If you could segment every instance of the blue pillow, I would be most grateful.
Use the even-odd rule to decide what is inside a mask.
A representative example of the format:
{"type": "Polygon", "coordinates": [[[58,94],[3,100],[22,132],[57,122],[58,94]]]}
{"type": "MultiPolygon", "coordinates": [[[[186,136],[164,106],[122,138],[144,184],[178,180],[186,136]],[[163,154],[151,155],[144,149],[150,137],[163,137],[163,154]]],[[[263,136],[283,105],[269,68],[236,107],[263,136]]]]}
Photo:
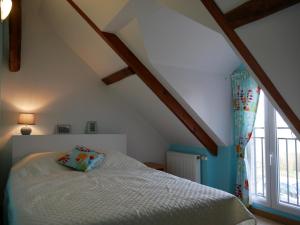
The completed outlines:
{"type": "Polygon", "coordinates": [[[69,153],[61,157],[57,160],[58,163],[76,170],[79,171],[87,172],[101,165],[105,158],[105,156],[103,153],[99,153],[84,146],[80,146],[78,145],[69,153]]]}

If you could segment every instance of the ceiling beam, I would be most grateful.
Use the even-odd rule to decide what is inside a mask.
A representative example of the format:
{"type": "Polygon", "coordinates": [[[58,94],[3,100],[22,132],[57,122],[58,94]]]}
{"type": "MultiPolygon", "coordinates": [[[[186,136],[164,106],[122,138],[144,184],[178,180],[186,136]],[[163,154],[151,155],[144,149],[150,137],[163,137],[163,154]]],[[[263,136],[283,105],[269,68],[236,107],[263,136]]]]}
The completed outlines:
{"type": "Polygon", "coordinates": [[[219,25],[237,50],[251,69],[273,99],[277,104],[288,119],[300,135],[300,120],[287,103],[270,79],[263,69],[259,64],[246,46],[243,42],[238,35],[227,21],[223,13],[222,12],[213,0],[201,0],[202,2],[219,25]]]}
{"type": "Polygon", "coordinates": [[[93,21],[71,0],[67,0],[70,4],[82,17],[103,39],[120,57],[140,78],[153,92],[173,113],[190,131],[194,135],[213,155],[217,155],[218,149],[217,145],[213,139],[209,136],[195,120],[175,98],[159,81],[145,65],[140,61],[120,39],[114,34],[101,31],[93,21]]]}
{"type": "Polygon", "coordinates": [[[22,15],[21,0],[13,0],[12,2],[13,4],[11,12],[9,16],[9,70],[12,72],[16,72],[20,70],[21,62],[21,49],[22,19],[22,15]]]}
{"type": "Polygon", "coordinates": [[[107,42],[112,48],[124,61],[127,65],[131,67],[134,71],[140,78],[153,92],[157,96],[174,114],[194,135],[212,154],[217,155],[217,144],[213,140],[201,127],[185,109],[172,95],[143,64],[118,37],[114,34],[103,32],[103,33],[108,41],[107,42]]]}
{"type": "Polygon", "coordinates": [[[300,2],[300,0],[250,0],[225,14],[225,17],[230,24],[234,29],[236,28],[252,22],[260,19],[270,15],[284,9],[300,2]]]}
{"type": "Polygon", "coordinates": [[[125,78],[134,74],[135,74],[133,70],[129,67],[127,67],[125,68],[110,75],[109,75],[102,79],[102,80],[106,85],[110,85],[119,81],[125,78]]]}

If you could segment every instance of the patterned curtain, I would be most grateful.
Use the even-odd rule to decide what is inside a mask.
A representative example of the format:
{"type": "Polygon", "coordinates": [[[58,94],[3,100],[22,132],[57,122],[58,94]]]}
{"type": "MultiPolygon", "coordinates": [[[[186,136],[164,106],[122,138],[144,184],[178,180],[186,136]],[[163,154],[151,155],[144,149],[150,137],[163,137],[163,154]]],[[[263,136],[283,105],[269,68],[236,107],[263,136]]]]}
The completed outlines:
{"type": "Polygon", "coordinates": [[[247,173],[246,168],[245,156],[245,152],[246,146],[250,139],[252,135],[257,109],[258,102],[260,91],[258,85],[248,72],[242,64],[237,70],[235,70],[231,77],[232,81],[233,100],[234,122],[234,144],[236,149],[237,157],[237,175],[235,191],[236,196],[247,206],[249,205],[249,189],[247,173]]]}

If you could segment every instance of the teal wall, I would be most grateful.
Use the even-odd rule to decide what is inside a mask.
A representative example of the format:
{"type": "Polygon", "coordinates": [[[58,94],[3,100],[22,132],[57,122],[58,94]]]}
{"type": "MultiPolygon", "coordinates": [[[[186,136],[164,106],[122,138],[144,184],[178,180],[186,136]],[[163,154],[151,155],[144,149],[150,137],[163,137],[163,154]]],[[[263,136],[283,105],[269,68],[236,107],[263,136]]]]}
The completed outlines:
{"type": "Polygon", "coordinates": [[[227,147],[219,148],[218,152],[218,156],[214,156],[209,153],[205,148],[191,147],[183,146],[174,144],[169,147],[170,151],[180,152],[192,154],[199,154],[207,156],[208,160],[201,163],[202,184],[212,187],[217,188],[234,194],[235,176],[236,167],[235,152],[233,146],[227,147]]]}

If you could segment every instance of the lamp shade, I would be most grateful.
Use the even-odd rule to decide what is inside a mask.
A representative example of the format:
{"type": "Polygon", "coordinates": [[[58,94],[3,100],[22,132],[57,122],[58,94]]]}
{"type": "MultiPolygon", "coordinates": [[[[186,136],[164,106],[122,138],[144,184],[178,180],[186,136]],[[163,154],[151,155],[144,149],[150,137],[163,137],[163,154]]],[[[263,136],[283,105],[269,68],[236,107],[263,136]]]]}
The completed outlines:
{"type": "Polygon", "coordinates": [[[31,113],[20,113],[19,116],[18,120],[18,124],[33,125],[35,125],[35,114],[31,113]]]}
{"type": "Polygon", "coordinates": [[[1,14],[1,20],[4,21],[2,20],[6,19],[10,12],[12,8],[12,0],[0,0],[1,14]]]}

